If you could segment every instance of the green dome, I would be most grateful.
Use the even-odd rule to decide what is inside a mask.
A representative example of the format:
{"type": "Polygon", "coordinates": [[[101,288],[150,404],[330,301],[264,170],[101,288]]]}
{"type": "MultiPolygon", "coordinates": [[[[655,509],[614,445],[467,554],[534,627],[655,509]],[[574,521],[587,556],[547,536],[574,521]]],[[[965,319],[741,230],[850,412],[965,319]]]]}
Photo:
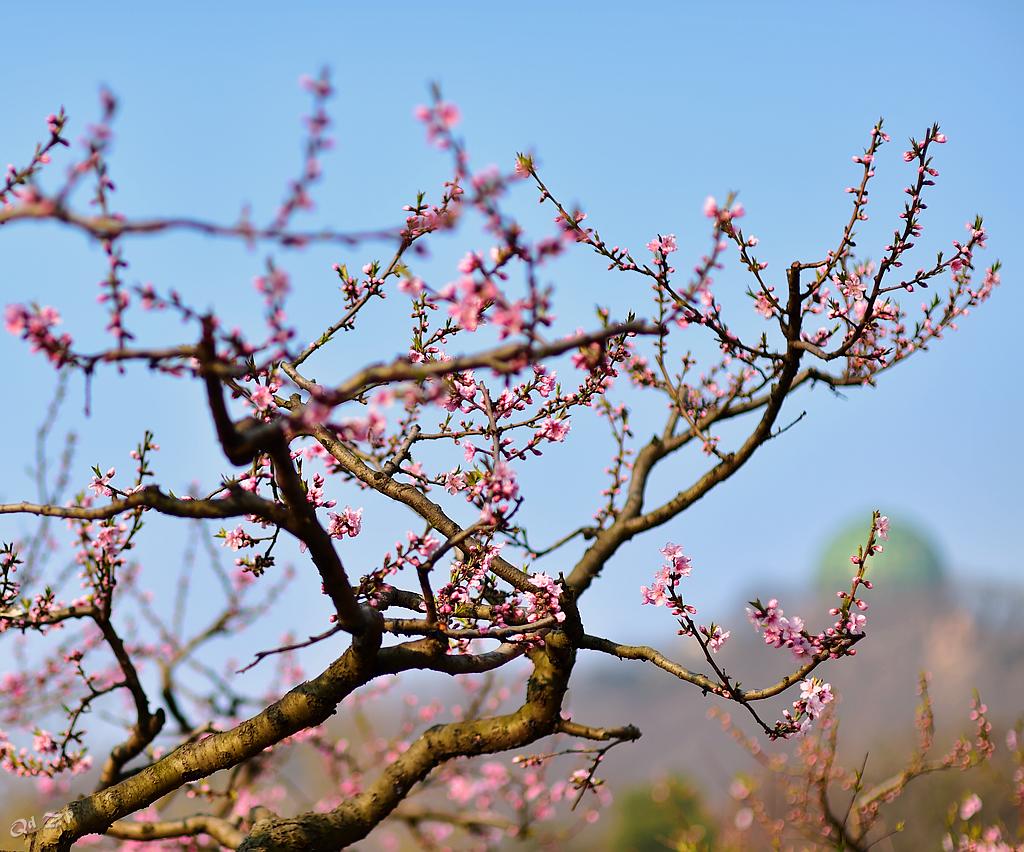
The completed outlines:
{"type": "MultiPolygon", "coordinates": [[[[934,541],[921,527],[901,518],[891,516],[889,540],[880,542],[885,550],[868,560],[867,578],[888,588],[915,588],[936,587],[942,584],[946,573],[943,560],[934,541]]],[[[844,526],[824,548],[818,563],[817,583],[830,592],[847,588],[855,570],[849,558],[866,543],[871,513],[865,512],[844,526]]]]}

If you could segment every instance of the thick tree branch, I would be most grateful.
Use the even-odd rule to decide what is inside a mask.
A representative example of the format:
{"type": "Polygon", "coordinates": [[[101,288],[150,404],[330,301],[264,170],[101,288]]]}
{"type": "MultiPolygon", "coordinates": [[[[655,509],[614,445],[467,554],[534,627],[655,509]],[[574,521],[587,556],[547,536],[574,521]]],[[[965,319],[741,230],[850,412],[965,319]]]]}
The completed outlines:
{"type": "Polygon", "coordinates": [[[350,632],[360,632],[367,627],[344,568],[330,536],[319,523],[315,508],[309,501],[293,465],[287,443],[283,435],[279,435],[268,450],[274,465],[274,473],[279,486],[288,503],[289,524],[288,529],[308,546],[310,555],[320,574],[326,594],[330,597],[337,613],[339,625],[350,632]]]}
{"type": "Polygon", "coordinates": [[[433,769],[452,758],[497,752],[525,746],[558,730],[559,715],[575,653],[566,635],[560,632],[549,634],[544,649],[532,652],[534,672],[528,685],[526,702],[514,713],[471,721],[437,725],[429,729],[387,767],[375,782],[363,792],[326,814],[308,813],[292,818],[259,822],[238,849],[242,852],[259,852],[343,848],[363,838],[401,803],[415,785],[427,777],[433,769]]]}
{"type": "Polygon", "coordinates": [[[355,638],[351,647],[319,676],[294,688],[263,711],[232,729],[181,746],[131,777],[66,806],[34,837],[37,852],[66,852],[75,840],[87,834],[102,834],[114,822],[149,805],[185,784],[239,764],[298,731],[321,724],[332,715],[343,698],[376,675],[374,662],[381,638],[381,632],[368,630],[355,638]]]}

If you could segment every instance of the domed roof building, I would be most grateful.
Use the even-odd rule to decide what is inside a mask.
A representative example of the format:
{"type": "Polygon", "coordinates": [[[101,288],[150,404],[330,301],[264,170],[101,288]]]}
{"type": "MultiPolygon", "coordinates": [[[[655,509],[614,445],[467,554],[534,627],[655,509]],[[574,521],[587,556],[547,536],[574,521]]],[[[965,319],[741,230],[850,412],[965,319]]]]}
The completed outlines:
{"type": "MultiPolygon", "coordinates": [[[[890,516],[889,540],[880,542],[885,550],[868,561],[867,578],[887,590],[938,590],[945,584],[947,573],[945,562],[933,537],[919,525],[900,517],[890,516]]],[[[864,512],[843,526],[824,547],[817,564],[816,581],[818,586],[830,592],[848,588],[855,569],[849,559],[866,543],[871,513],[864,512]]]]}

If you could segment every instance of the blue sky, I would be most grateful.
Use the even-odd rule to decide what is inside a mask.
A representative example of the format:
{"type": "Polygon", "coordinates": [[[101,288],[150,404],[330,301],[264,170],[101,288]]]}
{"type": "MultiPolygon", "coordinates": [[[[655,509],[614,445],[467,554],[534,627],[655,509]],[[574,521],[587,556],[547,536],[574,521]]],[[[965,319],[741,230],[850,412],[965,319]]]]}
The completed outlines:
{"type": "MultiPolygon", "coordinates": [[[[860,247],[876,257],[896,223],[908,172],[900,157],[904,139],[938,120],[951,141],[938,151],[939,183],[930,197],[921,260],[965,235],[963,223],[977,212],[985,214],[991,243],[982,261],[1003,258],[1003,286],[956,333],[883,379],[881,386],[837,399],[820,390],[795,398],[787,412],[809,416],[671,526],[624,548],[593,592],[584,614],[603,629],[635,621],[619,638],[673,626],[641,624],[637,588],[656,569],[665,538],[681,541],[696,561],[691,593],[728,621],[738,622],[744,597],[804,578],[831,529],[872,506],[914,519],[932,531],[960,576],[1017,578],[1023,468],[1018,442],[1023,407],[1017,355],[1024,304],[1018,280],[1024,257],[1016,230],[1023,214],[1016,156],[1022,131],[1020,40],[1024,18],[1017,3],[903,5],[887,3],[582,4],[300,4],[285,12],[269,3],[174,4],[172,13],[117,3],[6,4],[5,60],[0,67],[2,161],[24,162],[49,113],[63,103],[72,117],[72,139],[97,115],[97,88],[107,84],[121,100],[111,164],[120,208],[134,215],[188,213],[231,222],[245,201],[267,220],[300,162],[301,117],[308,105],[296,78],[329,64],[339,91],[331,107],[337,141],[311,222],[351,229],[395,223],[418,188],[436,192],[449,164],[425,145],[412,113],[435,79],[463,111],[462,129],[477,164],[511,165],[516,150],[533,150],[549,185],[583,206],[606,239],[638,249],[657,232],[679,235],[681,270],[700,257],[708,242],[702,199],[737,189],[770,270],[824,255],[849,215],[844,189],[860,172],[850,161],[881,114],[894,141],[882,154],[860,247]]],[[[156,470],[176,489],[210,470],[223,470],[200,397],[191,389],[131,370],[125,379],[107,371],[95,383],[93,417],[81,417],[81,385],[74,385],[67,413],[81,440],[76,480],[87,482],[89,465],[128,467],[127,452],[147,426],[163,446],[156,470]]],[[[58,306],[75,336],[99,346],[101,254],[76,235],[30,225],[4,228],[3,302],[38,300],[58,306]]],[[[201,306],[212,305],[231,323],[255,320],[251,284],[266,254],[190,236],[129,243],[130,279],[179,289],[201,306]]],[[[523,476],[539,529],[555,533],[587,520],[602,476],[588,461],[610,449],[599,427],[580,422],[570,440],[523,476]]],[[[8,415],[0,425],[6,453],[0,500],[33,495],[23,471],[52,371],[5,335],[0,356],[8,367],[8,415]]],[[[627,305],[634,284],[581,254],[553,266],[557,312],[569,329],[599,301],[627,305]]],[[[299,284],[293,312],[305,332],[317,334],[335,290],[329,265],[339,259],[357,266],[377,255],[325,250],[283,260],[299,284]]],[[[363,566],[404,533],[403,519],[367,509],[366,532],[348,561],[363,566]]],[[[396,354],[402,342],[380,323],[367,346],[344,354],[363,361],[396,354]]],[[[717,280],[749,327],[755,327],[741,272],[730,267],[717,280]]],[[[667,494],[698,471],[703,458],[688,458],[660,476],[654,490],[667,494]]],[[[160,575],[175,569],[173,532],[154,526],[160,546],[148,554],[160,575]]],[[[459,244],[439,242],[438,269],[473,244],[472,232],[459,244]]],[[[528,222],[546,224],[525,190],[515,202],[528,222]]],[[[20,525],[4,520],[4,538],[20,525]]]]}

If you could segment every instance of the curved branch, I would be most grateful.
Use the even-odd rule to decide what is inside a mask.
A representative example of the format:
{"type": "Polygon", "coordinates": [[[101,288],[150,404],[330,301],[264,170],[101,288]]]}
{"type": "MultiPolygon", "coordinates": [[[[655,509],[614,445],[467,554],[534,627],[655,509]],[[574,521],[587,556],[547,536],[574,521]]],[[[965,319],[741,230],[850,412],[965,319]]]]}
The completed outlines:
{"type": "Polygon", "coordinates": [[[269,455],[273,461],[275,478],[288,503],[289,523],[284,526],[308,546],[311,557],[321,576],[325,593],[332,599],[339,622],[349,632],[359,633],[368,628],[370,624],[364,618],[340,558],[329,535],[318,520],[315,507],[308,501],[301,481],[293,466],[287,442],[283,435],[279,435],[270,448],[269,455]]]}
{"type": "MultiPolygon", "coordinates": [[[[378,364],[367,367],[345,381],[335,389],[324,392],[324,401],[336,405],[358,396],[369,386],[404,381],[418,381],[481,367],[487,367],[500,374],[518,371],[528,362],[535,362],[562,354],[577,348],[626,334],[655,335],[663,332],[662,327],[639,320],[611,325],[597,331],[570,336],[552,343],[538,346],[531,341],[507,344],[483,352],[454,358],[450,360],[425,363],[412,363],[406,358],[399,358],[389,364],[378,364]]],[[[313,384],[301,376],[290,365],[282,364],[285,373],[301,387],[308,390],[313,384]]]]}
{"type": "Polygon", "coordinates": [[[448,640],[439,638],[428,638],[383,649],[379,654],[377,674],[391,674],[414,669],[429,670],[452,675],[489,672],[527,653],[526,647],[519,643],[503,643],[494,650],[477,654],[448,654],[448,640]]]}
{"type": "Polygon", "coordinates": [[[97,789],[105,789],[120,779],[122,767],[138,755],[153,741],[163,728],[166,716],[163,709],[158,707],[155,713],[150,711],[148,697],[138,675],[137,670],[121,638],[106,615],[96,612],[94,619],[125,677],[125,684],[131,695],[135,706],[136,722],[132,727],[127,739],[113,747],[102,769],[97,789]]]}
{"type": "Polygon", "coordinates": [[[104,833],[112,823],[151,804],[186,783],[239,764],[298,731],[321,724],[332,715],[344,697],[376,676],[374,660],[380,645],[381,632],[369,630],[354,638],[349,649],[319,676],[294,688],[260,713],[233,728],[181,746],[123,781],[64,806],[36,836],[36,849],[40,852],[66,852],[75,840],[87,834],[104,833]]]}
{"type": "Polygon", "coordinates": [[[632,724],[614,728],[595,727],[581,724],[568,720],[562,720],[558,726],[559,732],[567,735],[596,741],[623,740],[633,741],[640,738],[642,732],[632,724]]]}
{"type": "Polygon", "coordinates": [[[231,849],[236,849],[246,837],[231,821],[211,815],[200,814],[178,820],[151,822],[141,822],[125,820],[119,820],[110,825],[105,835],[121,839],[143,841],[207,834],[221,845],[231,849]]]}
{"type": "MultiPolygon", "coordinates": [[[[622,544],[637,534],[666,522],[680,513],[738,470],[771,435],[773,426],[797,376],[803,350],[794,345],[799,340],[801,318],[799,284],[800,264],[793,264],[787,271],[789,286],[787,338],[787,351],[776,383],[771,389],[764,403],[764,411],[756,426],[738,450],[726,456],[692,485],[656,509],[640,515],[646,479],[655,463],[669,452],[660,448],[656,438],[640,472],[635,472],[626,505],[614,524],[598,536],[570,573],[567,583],[578,595],[586,589],[609,559],[622,544]]],[[[689,439],[688,434],[680,443],[689,439]]]]}
{"type": "Polygon", "coordinates": [[[190,231],[209,236],[276,242],[286,246],[300,246],[315,242],[354,245],[373,239],[399,238],[399,230],[384,229],[346,234],[329,230],[311,231],[290,231],[279,228],[256,228],[245,222],[235,225],[223,225],[189,217],[173,217],[131,220],[107,215],[82,215],[51,201],[43,200],[0,209],[0,226],[17,221],[57,221],[70,225],[96,239],[109,240],[128,235],[149,235],[176,230],[190,231]]]}
{"type": "Polygon", "coordinates": [[[11,514],[18,513],[78,520],[105,520],[140,507],[154,509],[163,514],[176,517],[198,519],[218,519],[253,514],[283,526],[287,525],[287,513],[285,507],[236,488],[227,498],[202,500],[178,498],[162,492],[158,486],[153,485],[102,506],[93,507],[71,506],[62,506],[24,502],[5,504],[0,504],[0,514],[11,514]]]}
{"type": "Polygon", "coordinates": [[[564,633],[556,632],[549,635],[543,650],[533,652],[534,672],[528,684],[526,702],[514,713],[483,719],[432,726],[383,771],[376,781],[363,792],[326,814],[307,813],[292,818],[259,822],[239,848],[240,852],[283,852],[287,850],[332,849],[343,848],[363,838],[404,800],[413,786],[426,778],[433,769],[452,758],[504,751],[524,746],[556,731],[574,657],[572,646],[564,633]]]}
{"type": "Polygon", "coordinates": [[[722,684],[702,674],[694,672],[671,660],[655,649],[648,646],[629,646],[596,636],[584,635],[578,646],[582,649],[599,651],[621,659],[640,660],[649,662],[680,679],[693,684],[704,690],[742,703],[762,700],[776,696],[803,679],[831,656],[830,652],[812,656],[808,662],[770,686],[761,689],[728,691],[724,693],[722,684]]]}

